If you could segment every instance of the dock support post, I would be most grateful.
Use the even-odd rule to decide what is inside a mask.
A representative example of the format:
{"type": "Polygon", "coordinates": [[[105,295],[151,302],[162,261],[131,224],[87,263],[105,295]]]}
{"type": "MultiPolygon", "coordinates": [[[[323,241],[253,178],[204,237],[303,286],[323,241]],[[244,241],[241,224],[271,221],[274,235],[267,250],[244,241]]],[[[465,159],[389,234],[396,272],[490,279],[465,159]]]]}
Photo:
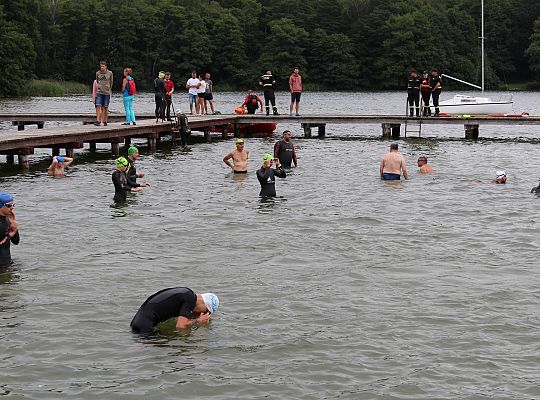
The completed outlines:
{"type": "Polygon", "coordinates": [[[6,155],[6,160],[7,164],[11,166],[14,165],[14,156],[13,154],[10,154],[6,155]]]}
{"type": "Polygon", "coordinates": [[[153,133],[152,133],[148,135],[148,145],[149,151],[154,152],[156,151],[157,145],[157,135],[159,134],[153,133]]]}
{"type": "Polygon", "coordinates": [[[120,155],[120,143],[115,141],[116,142],[111,142],[111,150],[113,154],[115,157],[120,155]]]}
{"type": "Polygon", "coordinates": [[[18,161],[20,166],[22,170],[28,170],[29,168],[29,158],[28,154],[19,154],[18,157],[18,161]]]}
{"type": "Polygon", "coordinates": [[[18,131],[23,131],[25,129],[25,125],[24,122],[18,121],[17,120],[17,125],[18,131]]]}
{"type": "Polygon", "coordinates": [[[125,144],[125,146],[129,147],[131,144],[131,137],[126,137],[124,142],[125,144]]]}
{"type": "Polygon", "coordinates": [[[38,121],[37,124],[38,129],[43,129],[44,127],[44,121],[38,121]]]}
{"type": "Polygon", "coordinates": [[[325,137],[325,130],[326,124],[320,124],[318,128],[318,137],[321,138],[321,139],[325,137]]]}
{"type": "Polygon", "coordinates": [[[66,148],[66,156],[72,158],[74,157],[74,150],[75,149],[67,147],[69,148],[66,148]]]}
{"type": "Polygon", "coordinates": [[[59,156],[60,154],[60,147],[56,146],[55,145],[52,149],[52,154],[53,158],[55,156],[59,156]]]}
{"type": "Polygon", "coordinates": [[[235,123],[234,126],[234,137],[236,138],[240,137],[240,125],[237,123],[235,123]]]}
{"type": "Polygon", "coordinates": [[[302,124],[301,125],[304,131],[304,137],[307,138],[311,138],[311,125],[306,123],[302,124]]]}
{"type": "Polygon", "coordinates": [[[400,138],[400,128],[401,124],[387,123],[383,123],[382,126],[382,134],[383,138],[387,138],[398,139],[400,138]]]}
{"type": "Polygon", "coordinates": [[[210,129],[205,127],[203,133],[204,133],[204,137],[207,142],[210,142],[211,141],[210,130],[210,129]]]}
{"type": "Polygon", "coordinates": [[[479,125],[469,125],[467,124],[463,127],[465,127],[465,138],[468,139],[477,140],[479,136],[479,125]]]}
{"type": "Polygon", "coordinates": [[[228,126],[222,126],[221,129],[222,135],[222,139],[227,139],[228,135],[228,126]]]}
{"type": "Polygon", "coordinates": [[[89,145],[89,150],[93,152],[95,152],[97,147],[96,142],[90,142],[89,145]]]}

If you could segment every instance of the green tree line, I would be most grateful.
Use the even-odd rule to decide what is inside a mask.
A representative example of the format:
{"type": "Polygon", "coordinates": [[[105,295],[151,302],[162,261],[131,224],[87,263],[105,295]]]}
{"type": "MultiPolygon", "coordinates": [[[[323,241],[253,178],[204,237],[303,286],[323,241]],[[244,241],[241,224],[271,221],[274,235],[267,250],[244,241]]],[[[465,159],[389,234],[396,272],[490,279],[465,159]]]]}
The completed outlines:
{"type": "MultiPolygon", "coordinates": [[[[101,59],[106,59],[118,79],[126,66],[132,67],[140,89],[148,89],[159,70],[170,70],[177,82],[185,82],[192,69],[211,73],[216,86],[242,88],[255,85],[258,78],[266,69],[271,69],[278,78],[279,86],[285,90],[293,66],[299,66],[305,83],[313,88],[345,90],[402,88],[408,70],[437,68],[442,72],[473,82],[480,82],[480,0],[159,0],[4,0],[0,6],[0,54],[2,61],[0,79],[0,96],[22,95],[25,83],[32,79],[47,79],[91,84],[101,59]]],[[[540,80],[540,2],[525,3],[521,0],[485,0],[486,85],[493,90],[507,83],[540,80]]]]}

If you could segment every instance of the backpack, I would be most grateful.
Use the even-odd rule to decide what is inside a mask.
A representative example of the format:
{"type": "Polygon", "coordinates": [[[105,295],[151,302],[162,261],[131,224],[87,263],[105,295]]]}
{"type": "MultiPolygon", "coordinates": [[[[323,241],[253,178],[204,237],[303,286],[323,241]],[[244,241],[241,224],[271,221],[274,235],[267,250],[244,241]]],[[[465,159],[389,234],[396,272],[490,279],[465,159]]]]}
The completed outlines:
{"type": "Polygon", "coordinates": [[[137,94],[136,93],[136,87],[134,79],[132,77],[132,79],[127,81],[128,94],[131,95],[137,94]]]}

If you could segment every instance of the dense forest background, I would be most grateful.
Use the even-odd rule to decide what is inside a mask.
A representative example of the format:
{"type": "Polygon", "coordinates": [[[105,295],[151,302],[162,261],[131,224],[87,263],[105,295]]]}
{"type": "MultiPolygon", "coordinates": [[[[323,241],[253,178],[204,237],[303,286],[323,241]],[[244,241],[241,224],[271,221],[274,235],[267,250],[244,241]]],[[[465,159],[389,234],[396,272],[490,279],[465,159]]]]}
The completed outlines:
{"type": "MultiPolygon", "coordinates": [[[[315,89],[336,88],[340,90],[401,88],[409,68],[421,70],[434,67],[445,73],[476,83],[480,82],[480,0],[128,0],[2,0],[0,7],[0,96],[20,95],[25,81],[33,78],[80,82],[91,85],[100,59],[107,59],[111,69],[119,79],[123,67],[131,66],[140,86],[148,88],[159,69],[173,72],[173,80],[184,82],[192,69],[211,72],[215,85],[230,88],[245,88],[252,85],[267,68],[272,69],[284,89],[293,67],[298,65],[306,84],[315,89]]],[[[485,0],[486,87],[494,89],[509,83],[540,80],[540,1],[506,0],[485,0]]]]}

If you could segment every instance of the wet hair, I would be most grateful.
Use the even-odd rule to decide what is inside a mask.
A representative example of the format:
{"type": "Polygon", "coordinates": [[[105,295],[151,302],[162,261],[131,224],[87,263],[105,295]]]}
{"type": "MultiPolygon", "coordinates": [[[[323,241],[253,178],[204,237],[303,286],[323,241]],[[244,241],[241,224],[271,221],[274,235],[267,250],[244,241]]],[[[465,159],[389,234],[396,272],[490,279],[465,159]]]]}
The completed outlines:
{"type": "Polygon", "coordinates": [[[423,156],[419,156],[418,159],[418,161],[425,161],[423,162],[427,163],[427,157],[423,156]]]}
{"type": "Polygon", "coordinates": [[[396,143],[392,143],[390,146],[390,150],[398,150],[398,144],[396,143]]]}

